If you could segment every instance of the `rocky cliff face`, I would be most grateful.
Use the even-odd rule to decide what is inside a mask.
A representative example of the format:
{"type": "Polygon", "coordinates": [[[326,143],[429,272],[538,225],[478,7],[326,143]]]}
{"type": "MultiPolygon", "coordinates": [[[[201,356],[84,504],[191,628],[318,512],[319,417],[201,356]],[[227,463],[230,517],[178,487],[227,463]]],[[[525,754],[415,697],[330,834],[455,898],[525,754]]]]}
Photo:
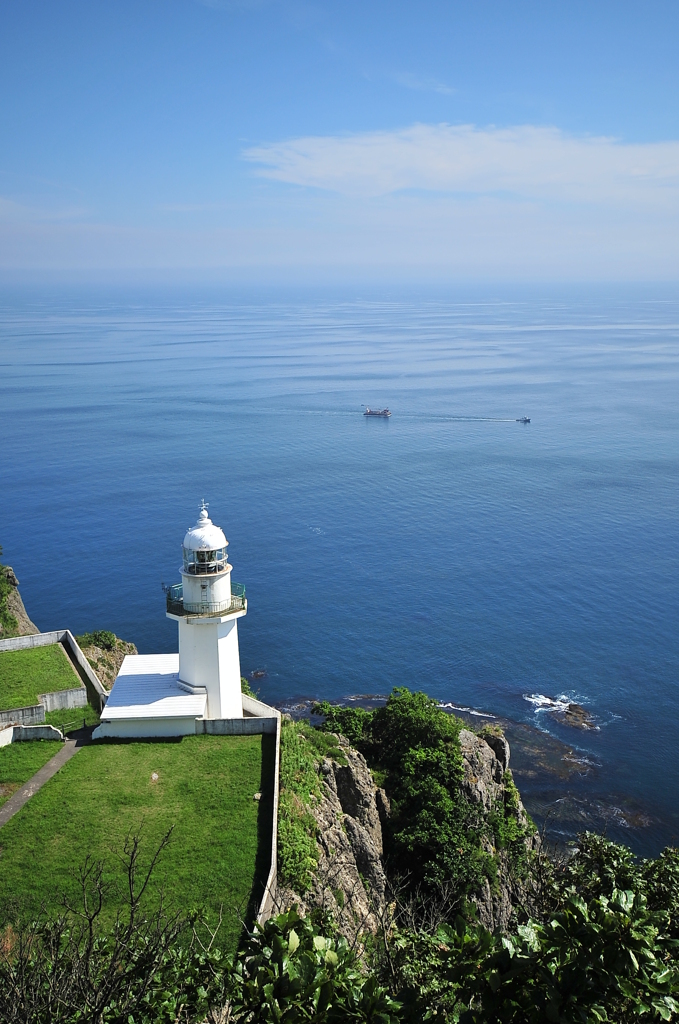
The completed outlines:
{"type": "Polygon", "coordinates": [[[302,896],[289,889],[279,888],[277,901],[282,910],[296,903],[303,912],[314,907],[322,907],[331,913],[342,932],[353,941],[360,932],[377,932],[375,910],[384,904],[386,883],[383,861],[382,829],[378,807],[378,792],[381,807],[388,808],[388,797],[375,787],[370,770],[363,756],[351,747],[342,736],[337,739],[347,760],[346,766],[326,757],[319,766],[322,783],[322,797],[310,807],[318,827],[317,838],[319,858],[311,889],[302,896]]]}
{"type": "MultiPolygon", "coordinates": [[[[376,786],[364,757],[350,746],[344,737],[337,737],[347,764],[326,757],[318,767],[322,782],[322,798],[311,804],[310,809],[317,823],[318,866],[310,890],[302,896],[289,889],[279,889],[277,902],[282,910],[296,903],[303,912],[314,907],[321,907],[330,912],[345,935],[352,941],[362,932],[376,932],[380,913],[389,899],[382,830],[390,815],[389,799],[384,791],[376,786]]],[[[463,791],[470,803],[485,815],[505,800],[510,756],[509,744],[501,733],[482,737],[463,729],[459,735],[464,765],[463,791]]],[[[498,877],[492,887],[487,880],[475,900],[480,921],[489,929],[506,928],[517,896],[516,883],[501,852],[497,857],[498,877]]],[[[529,820],[519,799],[516,814],[523,825],[529,820]]],[[[489,841],[484,841],[485,852],[496,853],[489,841]]]]}
{"type": "MultiPolygon", "coordinates": [[[[462,788],[468,800],[486,815],[490,814],[495,807],[503,805],[507,795],[510,747],[502,732],[492,732],[479,736],[463,728],[460,732],[460,744],[463,757],[464,773],[462,788]]],[[[485,878],[482,890],[474,899],[480,922],[491,931],[495,929],[506,930],[515,903],[524,898],[523,888],[509,869],[508,857],[502,851],[498,853],[490,841],[484,837],[481,844],[487,854],[495,854],[498,867],[498,881],[491,887],[489,880],[485,878]]],[[[516,796],[516,815],[519,823],[525,828],[530,823],[520,798],[516,796]]],[[[529,836],[526,840],[527,849],[532,849],[537,841],[529,836]]]]}
{"type": "Polygon", "coordinates": [[[95,645],[81,644],[82,651],[94,669],[101,683],[107,690],[111,689],[126,655],[138,653],[136,646],[132,642],[127,642],[116,637],[114,646],[110,649],[105,649],[95,645]]]}
{"type": "Polygon", "coordinates": [[[19,636],[35,634],[41,632],[29,618],[18,590],[19,582],[11,566],[0,566],[0,570],[11,587],[5,601],[6,610],[17,621],[17,628],[4,631],[0,622],[0,639],[12,636],[19,636]]]}

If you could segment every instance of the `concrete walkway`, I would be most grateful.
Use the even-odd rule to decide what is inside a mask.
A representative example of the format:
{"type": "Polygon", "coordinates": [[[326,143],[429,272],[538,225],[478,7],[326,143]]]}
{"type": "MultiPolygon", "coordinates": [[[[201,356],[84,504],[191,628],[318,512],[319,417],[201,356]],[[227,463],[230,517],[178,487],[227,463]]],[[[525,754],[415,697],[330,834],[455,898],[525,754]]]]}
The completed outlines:
{"type": "Polygon", "coordinates": [[[65,763],[71,759],[83,746],[90,745],[93,727],[88,727],[74,732],[66,739],[62,748],[32,777],[10,797],[8,801],[0,808],[0,828],[8,822],[47,781],[53,777],[65,763]]]}

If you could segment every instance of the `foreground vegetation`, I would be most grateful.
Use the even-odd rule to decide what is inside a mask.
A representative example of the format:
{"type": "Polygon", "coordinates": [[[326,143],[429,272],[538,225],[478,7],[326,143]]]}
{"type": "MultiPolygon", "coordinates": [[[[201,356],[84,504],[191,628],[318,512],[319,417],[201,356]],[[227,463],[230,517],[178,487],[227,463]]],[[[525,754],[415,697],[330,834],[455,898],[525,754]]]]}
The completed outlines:
{"type": "Polygon", "coordinates": [[[0,653],[0,710],[5,710],[36,705],[39,694],[75,688],[81,685],[81,681],[60,643],[47,646],[0,653]]]}
{"type": "Polygon", "coordinates": [[[59,741],[39,741],[12,743],[0,748],[0,807],[22,785],[26,782],[61,749],[62,745],[59,741]]]}
{"type": "Polygon", "coordinates": [[[173,842],[165,836],[143,870],[137,837],[128,838],[120,857],[125,897],[112,927],[101,926],[109,891],[100,865],[88,860],[80,871],[78,894],[63,903],[61,913],[43,914],[26,927],[5,928],[0,940],[0,1019],[7,1023],[74,1024],[85,1020],[102,1024],[220,1021],[333,1024],[348,1021],[370,1024],[413,1024],[420,1021],[518,1024],[671,1021],[677,1019],[679,988],[677,941],[679,934],[679,855],[673,850],[654,861],[635,861],[630,852],[597,836],[583,835],[577,855],[567,865],[542,865],[540,916],[525,921],[511,936],[494,935],[460,916],[433,929],[402,926],[397,906],[389,925],[361,957],[334,929],[331,920],[300,918],[293,909],[248,934],[238,953],[225,953],[218,931],[206,931],[196,914],[168,916],[160,906],[149,912],[150,871],[161,870],[173,842]]]}
{"type": "MultiPolygon", "coordinates": [[[[137,762],[136,791],[119,795],[129,823],[143,806],[146,820],[141,836],[117,831],[116,865],[86,857],[87,841],[80,842],[80,873],[69,859],[70,884],[50,893],[38,866],[37,881],[51,901],[34,910],[33,921],[16,914],[0,932],[0,1019],[4,1022],[130,1024],[184,1022],[299,1024],[454,1022],[458,1024],[584,1024],[679,1020],[679,850],[668,849],[656,860],[638,860],[627,848],[585,833],[569,857],[550,856],[541,844],[522,843],[523,856],[511,847],[517,841],[516,790],[506,784],[505,804],[488,817],[497,850],[507,850],[524,887],[507,933],[491,933],[479,924],[468,896],[479,877],[488,878],[488,864],[476,844],[474,819],[463,836],[466,804],[459,799],[459,726],[422,696],[399,689],[381,714],[327,709],[325,731],[287,724],[283,732],[281,765],[280,870],[301,884],[315,870],[314,820],[308,809],[321,793],[317,762],[325,756],[345,757],[334,731],[345,732],[371,756],[377,776],[393,793],[393,825],[387,841],[398,869],[409,863],[408,875],[395,873],[374,934],[350,945],[331,918],[319,911],[301,918],[295,907],[243,936],[237,951],[229,922],[185,908],[198,906],[191,873],[200,860],[218,866],[214,892],[201,902],[208,912],[227,891],[238,857],[216,828],[210,829],[191,811],[184,831],[159,831],[173,816],[153,814],[155,795],[145,776],[153,766],[145,755],[137,762]],[[450,836],[450,849],[438,848],[450,836]]],[[[188,806],[204,801],[215,786],[200,787],[208,769],[193,741],[182,765],[177,758],[163,762],[158,778],[188,806]],[[179,789],[165,776],[172,771],[183,780],[179,789]]],[[[36,827],[51,813],[65,813],[65,792],[32,823],[36,827]]],[[[7,881],[10,890],[37,865],[35,858],[7,881]]],[[[49,833],[42,847],[53,859],[59,836],[49,833]]],[[[15,837],[8,846],[10,870],[17,868],[15,837]]],[[[110,799],[106,810],[121,827],[123,819],[110,799]]],[[[128,744],[157,749],[156,766],[165,744],[128,744]]],[[[78,799],[93,800],[81,783],[78,799]]]]}
{"type": "Polygon", "coordinates": [[[103,862],[106,884],[111,888],[102,922],[110,924],[122,903],[120,852],[131,829],[142,832],[145,850],[154,848],[171,828],[172,841],[150,886],[149,897],[159,900],[162,889],[167,907],[200,908],[207,921],[215,922],[223,909],[222,941],[228,949],[234,948],[245,920],[260,896],[269,865],[273,742],[270,737],[222,737],[200,736],[173,741],[105,742],[85,747],[4,826],[0,837],[0,922],[16,922],[38,914],[42,906],[53,906],[62,898],[74,902],[78,891],[78,868],[89,857],[103,862]],[[262,801],[252,799],[261,790],[262,801]]]}

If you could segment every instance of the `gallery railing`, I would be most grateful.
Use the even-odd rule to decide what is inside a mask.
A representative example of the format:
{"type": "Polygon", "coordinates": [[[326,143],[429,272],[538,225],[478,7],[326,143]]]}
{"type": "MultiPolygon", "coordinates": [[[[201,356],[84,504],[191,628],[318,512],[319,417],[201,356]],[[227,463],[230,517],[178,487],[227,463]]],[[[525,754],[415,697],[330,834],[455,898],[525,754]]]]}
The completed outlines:
{"type": "Polygon", "coordinates": [[[178,584],[165,588],[167,611],[171,614],[180,616],[189,615],[224,615],[237,611],[246,610],[245,585],[231,582],[231,600],[214,603],[208,602],[192,603],[186,608],[183,597],[183,584],[178,584]]]}

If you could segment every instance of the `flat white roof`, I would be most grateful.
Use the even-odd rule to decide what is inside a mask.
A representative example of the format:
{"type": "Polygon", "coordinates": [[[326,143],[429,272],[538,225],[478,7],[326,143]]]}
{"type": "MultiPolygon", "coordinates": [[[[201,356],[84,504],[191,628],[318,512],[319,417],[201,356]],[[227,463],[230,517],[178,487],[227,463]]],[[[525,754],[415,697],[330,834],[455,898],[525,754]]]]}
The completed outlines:
{"type": "Polygon", "coordinates": [[[178,684],[179,654],[161,654],[157,655],[126,655],[101,716],[102,720],[191,717],[200,718],[206,714],[207,693],[188,693],[178,684]]]}

